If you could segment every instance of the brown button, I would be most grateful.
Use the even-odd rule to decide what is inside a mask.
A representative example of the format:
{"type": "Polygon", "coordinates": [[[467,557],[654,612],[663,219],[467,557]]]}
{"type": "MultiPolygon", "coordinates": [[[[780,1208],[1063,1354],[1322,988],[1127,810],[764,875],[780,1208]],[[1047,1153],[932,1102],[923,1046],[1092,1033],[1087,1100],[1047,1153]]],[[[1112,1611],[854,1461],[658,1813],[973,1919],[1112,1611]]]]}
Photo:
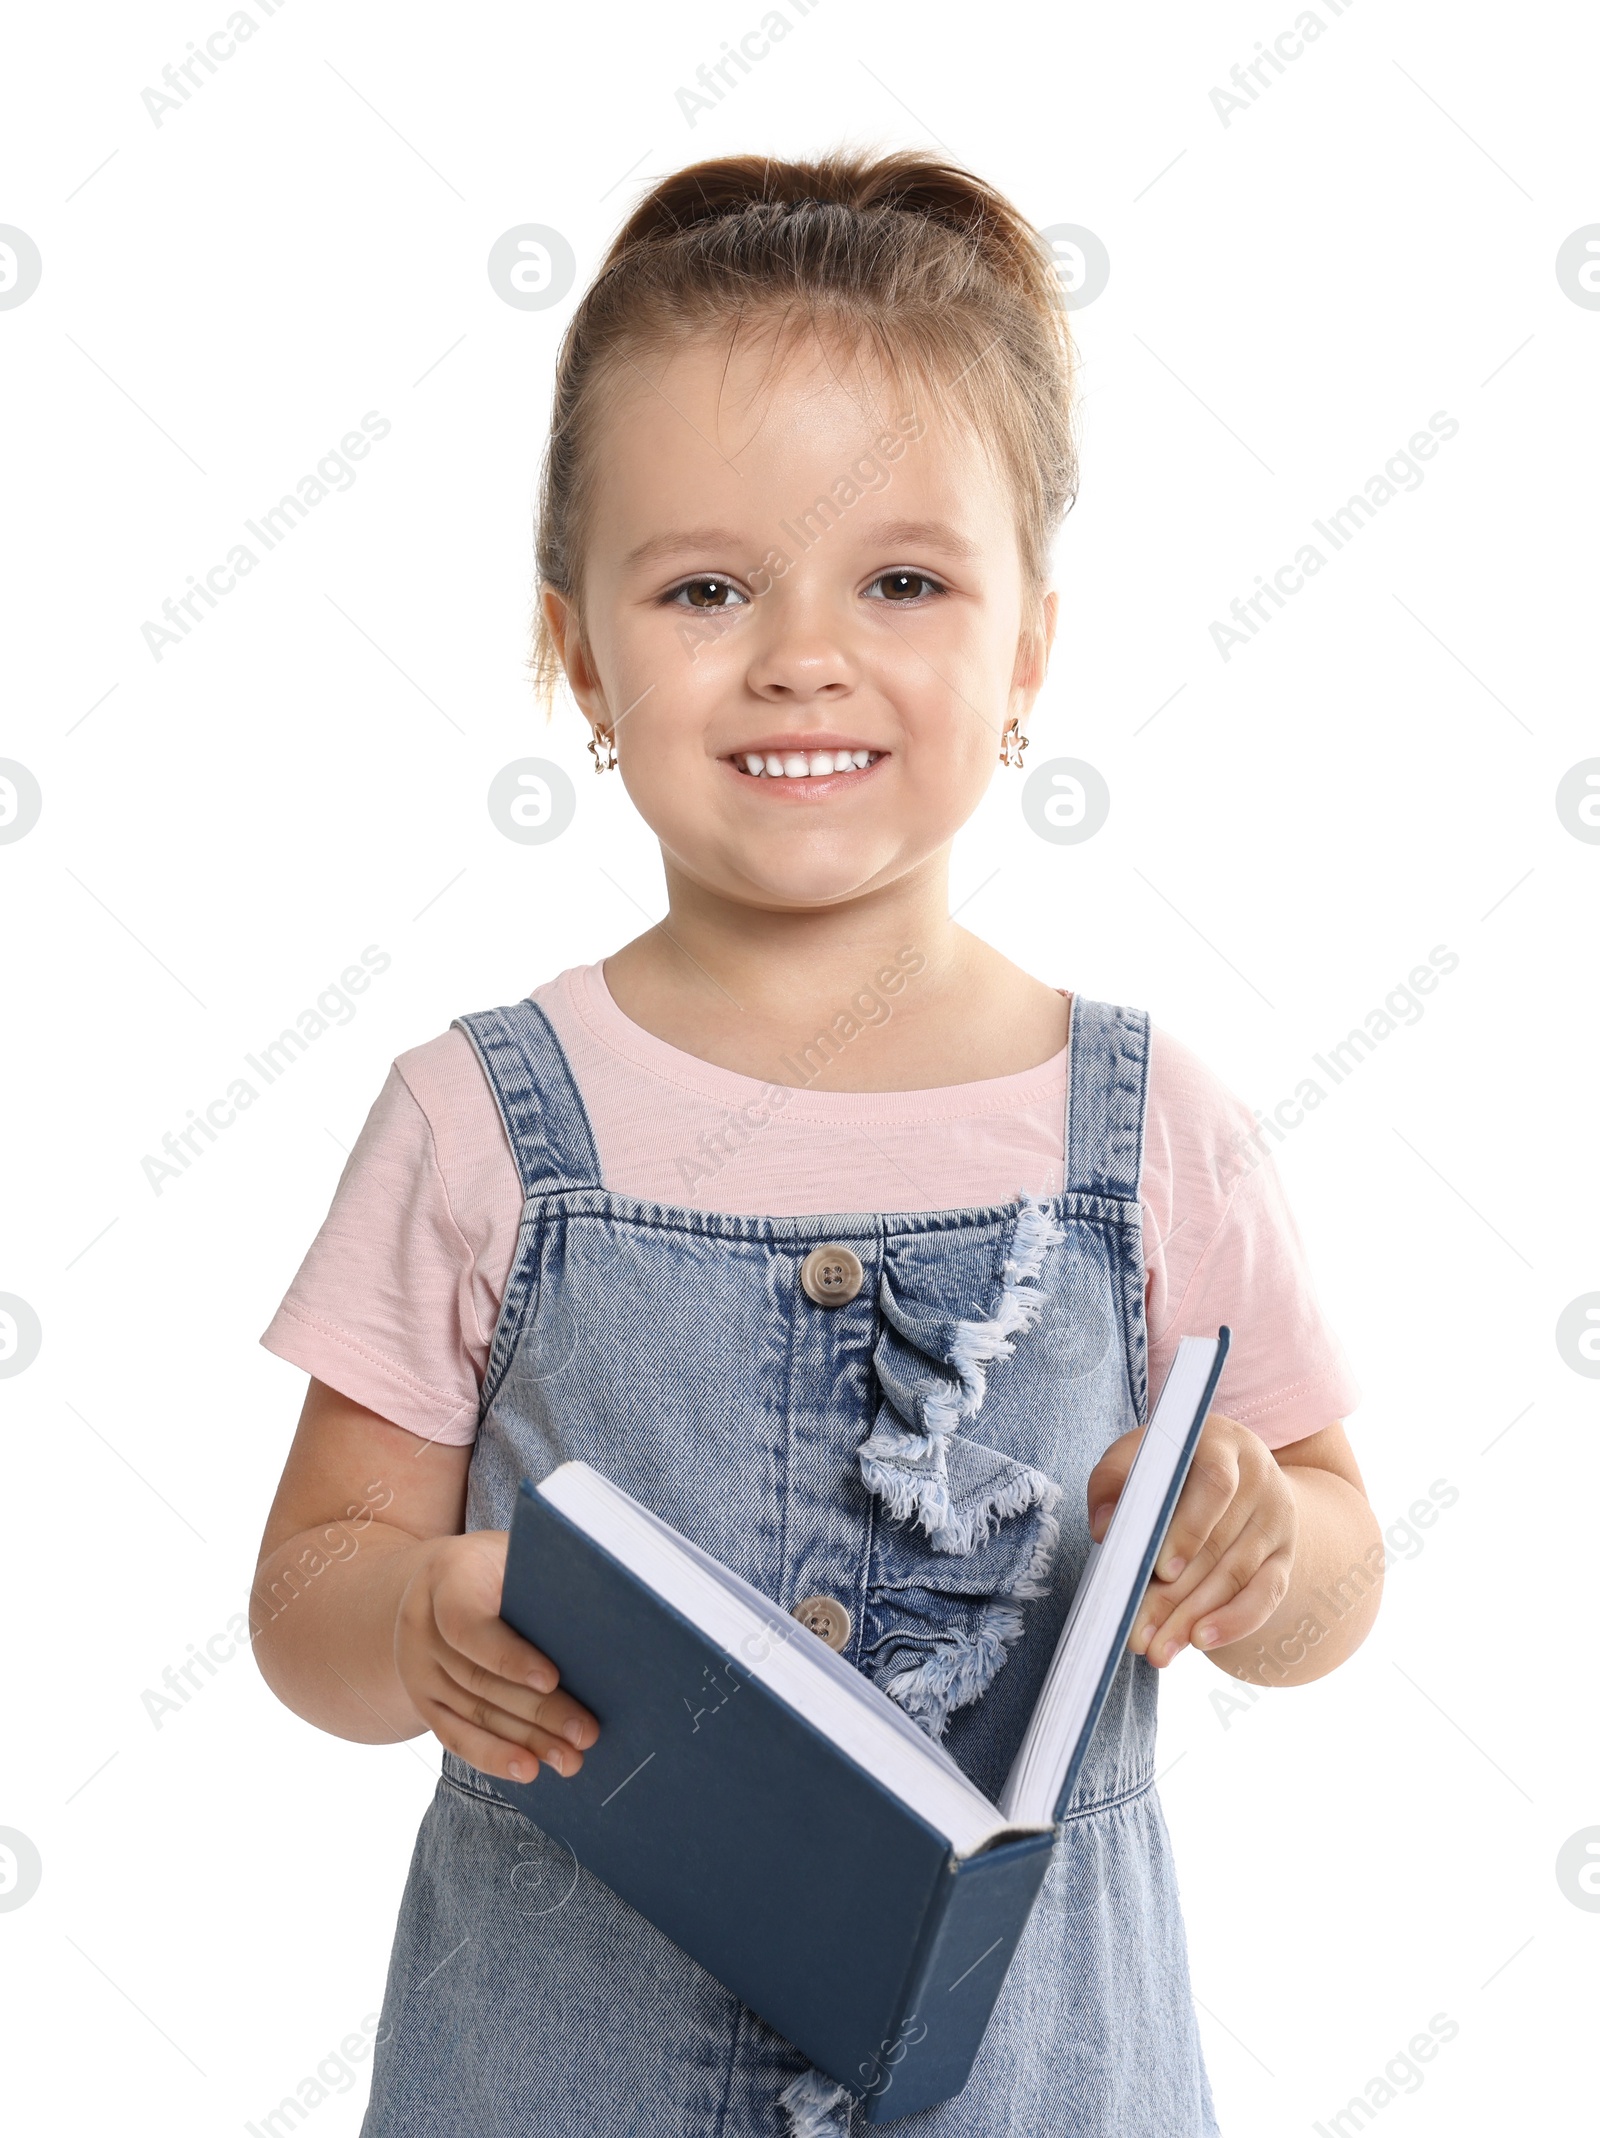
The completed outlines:
{"type": "Polygon", "coordinates": [[[851,1618],[847,1609],[834,1598],[822,1595],[812,1595],[795,1606],[792,1614],[836,1652],[843,1650],[851,1632],[851,1618]]]}
{"type": "Polygon", "coordinates": [[[865,1278],[862,1263],[852,1250],[840,1244],[827,1244],[812,1250],[805,1258],[800,1267],[801,1286],[812,1301],[825,1308],[837,1307],[855,1299],[865,1278]]]}

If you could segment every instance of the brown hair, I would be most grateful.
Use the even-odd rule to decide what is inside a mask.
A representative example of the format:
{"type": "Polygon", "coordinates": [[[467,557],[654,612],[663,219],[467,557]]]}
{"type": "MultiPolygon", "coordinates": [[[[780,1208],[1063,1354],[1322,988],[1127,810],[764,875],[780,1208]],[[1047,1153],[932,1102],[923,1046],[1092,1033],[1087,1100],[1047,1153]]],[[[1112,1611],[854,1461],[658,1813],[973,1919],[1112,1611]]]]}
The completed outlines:
{"type": "MultiPolygon", "coordinates": [[[[896,383],[916,380],[941,402],[949,395],[996,460],[1013,490],[1025,591],[1025,629],[1038,630],[1052,537],[1075,495],[1074,354],[1054,264],[1040,236],[999,192],[963,168],[916,153],[837,150],[812,161],[782,161],[753,155],[704,160],[661,179],[625,221],[566,328],[558,354],[550,435],[542,469],[536,555],[538,580],[581,606],[581,559],[593,487],[595,419],[608,383],[638,354],[727,328],[731,341],[747,322],[775,326],[779,345],[822,328],[850,354],[865,344],[896,383]]],[[[563,669],[540,604],[536,606],[531,667],[539,700],[550,707],[563,669]]]]}

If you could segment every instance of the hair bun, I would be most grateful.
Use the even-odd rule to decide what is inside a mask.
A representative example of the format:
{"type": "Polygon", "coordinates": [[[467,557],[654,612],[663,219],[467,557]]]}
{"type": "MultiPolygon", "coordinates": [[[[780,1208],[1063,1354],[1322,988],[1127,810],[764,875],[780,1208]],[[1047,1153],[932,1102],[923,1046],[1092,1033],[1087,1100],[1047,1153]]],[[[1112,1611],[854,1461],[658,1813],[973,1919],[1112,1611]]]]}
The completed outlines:
{"type": "Polygon", "coordinates": [[[921,218],[971,242],[1000,282],[1035,301],[1054,301],[1059,289],[1054,265],[1037,233],[996,188],[963,167],[909,149],[880,156],[861,151],[836,150],[813,160],[793,161],[752,155],[707,159],[658,180],[619,230],[604,265],[640,248],[725,218],[750,215],[757,221],[782,221],[805,210],[845,209],[868,215],[891,211],[921,218]]]}

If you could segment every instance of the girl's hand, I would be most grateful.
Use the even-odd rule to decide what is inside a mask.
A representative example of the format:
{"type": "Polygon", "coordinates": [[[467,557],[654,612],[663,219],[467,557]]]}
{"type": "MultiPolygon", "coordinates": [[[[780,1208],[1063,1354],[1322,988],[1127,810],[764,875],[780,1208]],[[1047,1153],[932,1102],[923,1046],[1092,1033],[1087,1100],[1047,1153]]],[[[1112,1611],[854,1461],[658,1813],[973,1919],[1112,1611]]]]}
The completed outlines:
{"type": "Polygon", "coordinates": [[[541,1760],[569,1777],[581,1768],[583,1751],[599,1736],[597,1719],[558,1686],[558,1673],[553,1663],[498,1616],[508,1532],[478,1531],[435,1539],[401,1596],[394,1631],[395,1667],[414,1709],[445,1747],[485,1774],[519,1782],[534,1780],[541,1760]]]}
{"type": "MultiPolygon", "coordinates": [[[[1209,1415],[1127,1645],[1160,1669],[1190,1643],[1207,1650],[1226,1647],[1261,1629],[1288,1594],[1297,1541],[1298,1504],[1275,1457],[1254,1432],[1219,1414],[1209,1415]]],[[[1140,1428],[1115,1440],[1092,1471],[1087,1488],[1091,1536],[1102,1539],[1143,1434],[1140,1428]]]]}

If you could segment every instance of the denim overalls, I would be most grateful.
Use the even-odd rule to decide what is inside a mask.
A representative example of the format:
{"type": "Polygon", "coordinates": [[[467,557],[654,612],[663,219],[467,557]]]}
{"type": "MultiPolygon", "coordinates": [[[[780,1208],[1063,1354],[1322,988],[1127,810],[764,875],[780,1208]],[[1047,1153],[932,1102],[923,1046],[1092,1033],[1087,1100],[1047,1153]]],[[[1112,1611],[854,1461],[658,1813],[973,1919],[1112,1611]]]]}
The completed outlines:
{"type": "MultiPolygon", "coordinates": [[[[507,1528],[520,1481],[582,1457],[786,1609],[818,1600],[843,1652],[941,1740],[985,1794],[999,1793],[1089,1550],[1084,1481],[1106,1445],[1142,1421],[1147,1400],[1139,1180],[1149,1040],[1143,1012],[1073,1000],[1064,1192],[1057,1198],[930,1212],[765,1219],[636,1202],[604,1189],[584,1105],[551,1025],[530,1001],[460,1020],[493,1086],[526,1194],[520,1234],[489,1361],[468,1485],[466,1528],[507,1528]],[[865,1272],[852,1297],[821,1305],[800,1277],[804,1258],[818,1246],[848,1247],[865,1272]]],[[[810,2138],[865,2129],[848,2096],[449,1751],[401,1902],[363,2138],[810,2138]]],[[[897,2125],[911,2138],[1204,2138],[1217,2130],[1193,2012],[1174,1867],[1153,1780],[1158,1674],[1126,1653],[970,2079],[958,2096],[897,2125]]]]}

